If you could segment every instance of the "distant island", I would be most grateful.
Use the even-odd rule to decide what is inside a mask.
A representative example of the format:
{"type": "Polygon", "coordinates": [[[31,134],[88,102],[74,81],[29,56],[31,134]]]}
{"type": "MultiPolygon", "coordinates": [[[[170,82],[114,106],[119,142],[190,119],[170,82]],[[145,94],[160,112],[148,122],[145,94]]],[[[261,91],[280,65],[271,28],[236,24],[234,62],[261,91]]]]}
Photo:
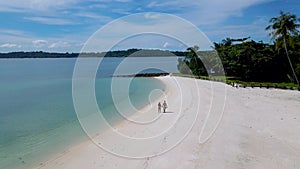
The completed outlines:
{"type": "Polygon", "coordinates": [[[183,56],[187,53],[186,52],[178,51],[171,51],[155,49],[130,49],[126,50],[120,50],[104,52],[94,53],[67,53],[69,52],[63,53],[55,53],[39,51],[29,52],[18,52],[0,53],[0,58],[6,59],[11,58],[77,58],[78,56],[83,57],[156,57],[161,56],[159,57],[166,56],[183,56]]]}

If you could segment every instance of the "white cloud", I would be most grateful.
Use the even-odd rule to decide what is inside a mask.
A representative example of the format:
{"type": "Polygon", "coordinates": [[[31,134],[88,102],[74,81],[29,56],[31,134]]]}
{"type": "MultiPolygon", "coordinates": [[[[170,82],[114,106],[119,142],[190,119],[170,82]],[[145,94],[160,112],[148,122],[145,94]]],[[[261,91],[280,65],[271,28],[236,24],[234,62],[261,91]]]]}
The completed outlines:
{"type": "Polygon", "coordinates": [[[26,32],[20,30],[10,29],[0,29],[0,34],[12,35],[19,36],[23,36],[27,34],[26,32]]]}
{"type": "Polygon", "coordinates": [[[149,8],[155,7],[157,4],[157,2],[156,1],[152,1],[146,6],[149,8]]]}
{"type": "Polygon", "coordinates": [[[113,19],[107,16],[100,15],[96,13],[90,12],[80,12],[73,15],[78,16],[88,18],[100,20],[104,22],[107,22],[112,20],[113,19]]]}
{"type": "Polygon", "coordinates": [[[133,0],[114,0],[117,2],[121,2],[126,3],[127,2],[131,2],[133,0]]]}
{"type": "MultiPolygon", "coordinates": [[[[171,13],[178,15],[187,19],[195,24],[209,24],[220,23],[225,19],[231,16],[242,16],[243,14],[242,10],[250,6],[255,5],[260,3],[272,1],[272,0],[202,0],[155,0],[157,1],[152,1],[145,5],[144,7],[153,9],[155,11],[160,11],[164,12],[169,11],[176,11],[171,13]]],[[[108,2],[122,2],[131,3],[132,0],[67,0],[10,0],[6,1],[2,0],[0,3],[0,11],[22,12],[26,12],[40,14],[39,12],[44,12],[43,15],[46,16],[57,16],[61,15],[63,11],[67,11],[73,9],[80,8],[80,10],[87,12],[88,9],[95,8],[112,8],[116,12],[122,14],[128,14],[136,11],[136,8],[134,9],[124,11],[124,8],[118,9],[114,6],[110,6],[108,2]]],[[[59,25],[70,24],[70,21],[64,19],[46,18],[34,17],[30,17],[26,19],[38,21],[44,23],[56,24],[59,25]]],[[[139,7],[143,7],[141,4],[139,7]]]]}
{"type": "Polygon", "coordinates": [[[112,12],[120,14],[128,15],[132,13],[128,12],[128,10],[122,9],[118,8],[120,9],[112,9],[112,12]]]}
{"type": "Polygon", "coordinates": [[[0,1],[0,11],[9,12],[25,12],[40,11],[44,11],[53,10],[69,7],[77,3],[80,0],[9,0],[7,1],[0,1]]]}
{"type": "MultiPolygon", "coordinates": [[[[212,45],[203,33],[199,32],[194,26],[175,16],[153,13],[139,13],[141,14],[132,15],[122,18],[116,21],[112,22],[104,27],[90,38],[83,50],[86,52],[91,51],[106,51],[112,47],[116,45],[122,40],[126,39],[131,36],[137,35],[148,34],[158,35],[164,37],[169,37],[170,39],[174,39],[182,43],[187,46],[198,45],[204,50],[211,49],[212,45]],[[160,16],[158,17],[151,17],[153,16],[160,16]]],[[[138,44],[138,46],[145,46],[143,47],[156,46],[162,48],[164,43],[167,42],[171,45],[170,41],[166,41],[166,40],[158,42],[148,41],[143,41],[142,37],[139,42],[135,43],[144,42],[143,44],[138,44]]],[[[174,45],[173,48],[178,47],[178,45],[174,45]]]]}
{"type": "Polygon", "coordinates": [[[56,48],[66,48],[70,47],[70,44],[67,42],[63,41],[59,41],[59,42],[52,43],[52,44],[48,46],[49,49],[56,48]]]}
{"type": "Polygon", "coordinates": [[[33,40],[32,42],[34,47],[38,48],[43,47],[49,42],[45,40],[33,40]]]}
{"type": "Polygon", "coordinates": [[[67,34],[63,34],[59,36],[53,37],[48,37],[43,35],[39,36],[26,32],[15,30],[7,30],[3,32],[1,28],[0,30],[0,52],[13,52],[17,50],[28,51],[35,51],[35,50],[51,52],[79,52],[83,44],[91,33],[89,31],[80,33],[80,36],[78,36],[78,32],[67,34]],[[43,41],[48,41],[45,45],[38,48],[34,46],[34,43],[39,43],[37,42],[43,43],[43,41]],[[10,44],[16,44],[14,45],[7,45],[7,43],[10,44]],[[7,47],[11,46],[11,48],[7,47]],[[15,46],[17,47],[12,47],[15,46]]]}
{"type": "Polygon", "coordinates": [[[233,25],[223,26],[221,30],[219,27],[215,26],[207,28],[206,32],[208,36],[214,37],[214,41],[218,42],[226,38],[242,38],[249,37],[250,35],[251,39],[255,36],[254,40],[264,40],[268,39],[267,33],[264,29],[266,24],[255,24],[256,22],[255,20],[254,23],[247,24],[243,25],[233,25]]]}
{"type": "MultiPolygon", "coordinates": [[[[242,26],[224,26],[224,21],[231,16],[244,16],[243,10],[251,6],[261,3],[267,2],[272,0],[228,0],[224,1],[216,0],[159,0],[149,1],[148,5],[137,5],[138,2],[129,3],[120,5],[120,3],[108,3],[119,1],[117,0],[16,0],[6,1],[2,0],[0,3],[0,11],[25,12],[20,17],[26,20],[51,25],[72,25],[77,24],[75,20],[79,20],[91,25],[83,25],[87,27],[77,29],[65,31],[55,37],[50,37],[46,35],[41,36],[37,36],[38,32],[38,28],[36,28],[37,32],[24,32],[16,30],[6,30],[0,29],[0,44],[7,46],[5,40],[9,39],[10,44],[21,44],[23,50],[32,50],[32,46],[44,45],[39,48],[42,50],[56,50],[65,51],[63,50],[74,51],[79,50],[75,45],[83,42],[97,29],[105,22],[111,21],[113,18],[104,16],[95,11],[103,11],[95,8],[106,8],[113,9],[109,12],[115,12],[123,15],[137,11],[138,8],[141,12],[150,10],[147,7],[154,11],[168,12],[184,18],[201,28],[206,29],[208,34],[214,37],[221,37],[226,35],[233,36],[244,36],[246,33],[253,32],[254,36],[265,33],[261,25],[255,25],[250,27],[251,24],[242,26]],[[43,45],[43,42],[35,41],[43,39],[48,42],[43,45]],[[95,21],[104,21],[99,23],[95,21]],[[221,25],[223,27],[216,27],[221,25]]],[[[161,27],[165,33],[166,32],[177,28],[178,23],[170,21],[156,23],[155,19],[160,19],[164,14],[151,13],[147,13],[135,23],[124,22],[121,26],[117,27],[114,35],[105,35],[107,41],[114,41],[117,35],[123,33],[119,30],[133,32],[135,31],[127,30],[129,26],[135,25],[137,30],[153,30],[160,31],[161,27]],[[156,29],[150,29],[151,27],[156,29]]],[[[189,34],[188,30],[178,30],[177,32],[189,34]]],[[[162,41],[158,46],[162,47],[166,41],[162,41]]],[[[172,41],[168,41],[173,46],[177,46],[172,41]]],[[[2,47],[1,47],[2,51],[7,47],[2,47]]],[[[123,2],[129,0],[118,0],[123,2]]],[[[257,22],[264,22],[263,18],[262,20],[257,22]]],[[[188,37],[192,39],[195,37],[188,37]]],[[[251,34],[246,36],[252,36],[251,34]]]]}
{"type": "Polygon", "coordinates": [[[3,44],[0,46],[2,48],[21,48],[22,46],[17,44],[7,43],[3,44]]]}
{"type": "Polygon", "coordinates": [[[243,14],[242,10],[246,8],[260,3],[272,1],[270,0],[226,0],[222,1],[218,0],[193,0],[195,1],[187,0],[179,0],[165,1],[161,0],[157,1],[150,2],[147,6],[149,8],[158,8],[162,10],[170,9],[168,10],[179,11],[176,14],[190,21],[195,24],[200,25],[198,24],[204,25],[220,23],[229,17],[234,16],[242,16],[243,14]]]}
{"type": "Polygon", "coordinates": [[[88,7],[93,9],[94,8],[98,8],[102,9],[103,8],[107,8],[108,6],[104,4],[91,4],[93,5],[89,5],[88,7]]]}
{"type": "Polygon", "coordinates": [[[128,3],[132,1],[133,0],[1,0],[0,3],[0,11],[5,12],[32,12],[37,11],[39,12],[44,11],[53,12],[57,10],[59,10],[77,7],[81,7],[80,4],[83,3],[90,2],[91,5],[88,6],[88,8],[104,8],[107,6],[100,3],[102,3],[106,2],[106,3],[114,1],[117,2],[124,3],[128,3]]]}
{"type": "MultiPolygon", "coordinates": [[[[89,17],[93,19],[99,19],[99,17],[105,18],[104,17],[89,13],[88,9],[95,8],[111,8],[113,12],[126,15],[136,11],[136,9],[129,8],[125,10],[124,9],[129,6],[132,0],[61,0],[11,0],[9,1],[0,1],[0,11],[26,12],[38,14],[42,12],[43,16],[52,16],[50,17],[42,17],[38,16],[32,17],[25,17],[24,19],[52,25],[60,25],[75,24],[71,21],[66,19],[74,16],[70,11],[78,8],[82,14],[86,13],[84,17],[89,17]],[[125,2],[129,3],[121,7],[111,6],[108,2],[125,2]],[[69,15],[63,15],[66,11],[70,12],[69,15]],[[53,16],[61,16],[61,18],[53,18],[53,16]]],[[[243,16],[243,9],[261,3],[272,1],[272,0],[196,0],[193,1],[189,0],[154,0],[143,6],[139,4],[139,8],[150,8],[154,11],[170,12],[186,19],[197,25],[206,25],[220,23],[230,16],[243,16]]],[[[146,17],[155,17],[157,16],[146,15],[146,17]]]]}
{"type": "Polygon", "coordinates": [[[146,19],[158,19],[161,15],[162,14],[156,13],[145,13],[144,16],[146,19]]]}
{"type": "Polygon", "coordinates": [[[171,45],[167,42],[165,42],[163,45],[164,48],[167,48],[171,45]]]}
{"type": "Polygon", "coordinates": [[[24,17],[24,19],[33,21],[38,22],[45,24],[52,25],[69,25],[76,24],[71,21],[59,18],[43,17],[24,17]]]}

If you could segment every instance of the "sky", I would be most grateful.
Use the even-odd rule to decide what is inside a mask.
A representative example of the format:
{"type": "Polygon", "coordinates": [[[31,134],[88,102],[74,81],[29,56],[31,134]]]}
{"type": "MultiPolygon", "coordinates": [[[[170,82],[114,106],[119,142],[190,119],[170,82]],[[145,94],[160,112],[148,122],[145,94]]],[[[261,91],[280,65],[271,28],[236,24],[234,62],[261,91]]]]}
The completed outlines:
{"type": "MultiPolygon", "coordinates": [[[[279,15],[280,10],[294,14],[300,17],[300,4],[299,0],[157,0],[153,1],[145,0],[10,0],[8,1],[0,0],[0,52],[27,51],[68,52],[80,52],[88,40],[95,35],[96,32],[113,23],[120,18],[130,18],[129,25],[124,23],[116,26],[111,33],[106,32],[105,40],[101,42],[101,44],[109,41],[114,38],[114,40],[119,39],[118,32],[126,32],[136,26],[145,29],[154,25],[159,33],[159,25],[163,22],[168,22],[168,29],[174,29],[179,28],[175,18],[173,22],[165,20],[163,21],[157,13],[170,14],[184,20],[198,29],[212,42],[219,42],[226,37],[235,38],[251,37],[252,40],[269,42],[268,32],[264,29],[268,24],[269,19],[279,15]],[[127,17],[138,13],[145,18],[127,17]],[[152,19],[152,23],[146,21],[148,19],[152,19]]],[[[113,49],[140,48],[152,48],[172,50],[183,50],[187,47],[169,37],[148,36],[133,36],[125,43],[123,42],[115,45],[113,49]]]]}

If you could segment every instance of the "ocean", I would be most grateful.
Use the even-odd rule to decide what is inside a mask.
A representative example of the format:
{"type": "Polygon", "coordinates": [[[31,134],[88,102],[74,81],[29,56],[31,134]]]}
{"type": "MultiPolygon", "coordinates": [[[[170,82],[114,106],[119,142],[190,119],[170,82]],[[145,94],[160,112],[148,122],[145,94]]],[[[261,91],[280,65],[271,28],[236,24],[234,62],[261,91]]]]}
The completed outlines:
{"type": "MultiPolygon", "coordinates": [[[[52,59],[0,59],[0,168],[11,169],[32,168],[43,164],[51,156],[62,152],[74,145],[88,139],[80,125],[74,109],[72,97],[72,77],[76,58],[60,59],[52,59]]],[[[126,94],[127,90],[122,88],[115,91],[111,91],[111,76],[114,72],[117,66],[122,62],[124,58],[105,58],[99,67],[95,83],[96,88],[95,90],[97,101],[101,100],[98,104],[104,116],[110,123],[115,124],[122,119],[114,105],[112,98],[112,92],[116,92],[117,101],[121,101],[126,94]]],[[[152,78],[135,78],[130,82],[129,93],[129,97],[132,103],[137,109],[149,104],[149,94],[156,89],[165,90],[165,86],[159,80],[152,78]]],[[[162,72],[154,67],[146,67],[151,62],[163,65],[168,72],[177,72],[177,58],[156,57],[143,59],[137,57],[135,58],[128,58],[129,64],[128,69],[132,68],[136,65],[144,65],[146,69],[141,72],[162,72]]],[[[122,77],[119,82],[125,81],[129,79],[122,77]]]]}

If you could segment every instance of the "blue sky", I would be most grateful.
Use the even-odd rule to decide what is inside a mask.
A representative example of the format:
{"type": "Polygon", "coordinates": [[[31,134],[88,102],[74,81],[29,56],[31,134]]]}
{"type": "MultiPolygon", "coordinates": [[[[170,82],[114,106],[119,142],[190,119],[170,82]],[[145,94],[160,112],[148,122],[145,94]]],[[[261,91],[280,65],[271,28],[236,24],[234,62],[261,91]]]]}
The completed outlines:
{"type": "MultiPolygon", "coordinates": [[[[83,45],[94,32],[114,20],[131,14],[149,12],[159,12],[176,15],[190,22],[206,34],[209,39],[214,42],[218,42],[227,37],[238,38],[250,36],[253,40],[261,40],[268,42],[268,36],[264,29],[268,24],[268,21],[271,17],[278,16],[280,10],[293,13],[300,17],[300,3],[296,0],[192,0],[158,0],[154,1],[144,0],[47,0],[10,0],[10,1],[0,1],[0,52],[21,51],[38,51],[61,52],[79,52],[83,45]]],[[[167,42],[165,38],[161,38],[166,42],[162,43],[149,43],[149,48],[156,48],[176,50],[182,50],[183,46],[172,46],[167,42]]],[[[147,47],[146,41],[139,37],[131,47],[140,47],[136,41],[140,40],[147,47]]],[[[120,31],[127,28],[123,26],[120,31]]],[[[141,24],[137,19],[136,24],[141,24]]],[[[176,24],[172,26],[176,27],[176,24]]]]}

